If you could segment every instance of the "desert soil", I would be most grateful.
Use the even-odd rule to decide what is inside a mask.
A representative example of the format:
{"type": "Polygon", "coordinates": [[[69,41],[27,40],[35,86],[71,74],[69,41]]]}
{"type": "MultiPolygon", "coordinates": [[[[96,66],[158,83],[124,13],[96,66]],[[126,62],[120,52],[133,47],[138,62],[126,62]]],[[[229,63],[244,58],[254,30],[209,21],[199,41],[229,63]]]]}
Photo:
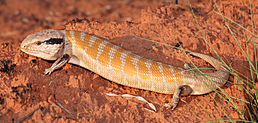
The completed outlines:
{"type": "MultiPolygon", "coordinates": [[[[192,96],[182,97],[177,108],[173,111],[162,106],[171,101],[172,95],[168,95],[124,86],[105,79],[86,69],[75,65],[67,64],[61,69],[56,71],[50,75],[43,75],[44,69],[50,67],[53,62],[46,61],[36,57],[30,56],[20,51],[20,43],[28,34],[45,29],[62,29],[83,31],[97,35],[106,38],[123,47],[144,56],[179,67],[183,67],[184,62],[191,63],[183,51],[161,44],[162,43],[173,46],[181,42],[181,47],[185,49],[209,55],[217,58],[213,51],[204,40],[204,36],[215,51],[230,65],[235,69],[248,76],[249,76],[247,69],[248,63],[239,59],[247,59],[239,46],[240,44],[245,52],[249,50],[250,56],[250,60],[254,61],[254,54],[252,41],[258,42],[257,39],[253,39],[252,35],[235,24],[227,20],[225,25],[223,18],[218,13],[217,6],[223,15],[233,20],[248,29],[252,31],[252,25],[249,0],[234,1],[230,0],[216,1],[216,5],[207,0],[191,0],[191,4],[193,12],[189,9],[189,2],[186,0],[173,1],[165,0],[111,0],[46,0],[42,1],[38,0],[1,0],[0,3],[0,71],[0,122],[196,122],[227,118],[243,119],[244,117],[238,114],[227,101],[214,92],[199,96],[192,96]],[[157,110],[156,112],[149,111],[150,107],[145,103],[134,98],[116,97],[108,96],[104,93],[128,94],[140,96],[153,103],[157,110]],[[227,27],[227,23],[235,35],[239,43],[235,42],[234,38],[227,27]],[[143,39],[156,41],[161,43],[151,42],[143,39]],[[246,43],[247,38],[250,42],[246,43]],[[198,22],[196,24],[195,17],[198,22]],[[246,36],[242,36],[243,32],[246,36]]],[[[244,99],[244,98],[235,84],[236,80],[231,75],[228,83],[222,88],[228,95],[244,99]]],[[[257,26],[258,24],[258,0],[251,0],[254,34],[258,34],[257,26]]],[[[189,58],[199,67],[211,67],[209,64],[198,58],[188,55],[189,58]]],[[[235,100],[242,111],[245,104],[240,101],[235,100]]]]}

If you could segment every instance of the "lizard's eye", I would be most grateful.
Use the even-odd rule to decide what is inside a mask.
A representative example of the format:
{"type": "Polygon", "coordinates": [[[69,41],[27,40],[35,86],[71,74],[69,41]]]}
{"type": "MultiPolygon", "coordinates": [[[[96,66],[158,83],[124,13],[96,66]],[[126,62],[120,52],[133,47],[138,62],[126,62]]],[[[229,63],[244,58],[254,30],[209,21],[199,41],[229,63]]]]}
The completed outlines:
{"type": "Polygon", "coordinates": [[[39,41],[35,43],[38,45],[41,45],[41,42],[39,41]]]}

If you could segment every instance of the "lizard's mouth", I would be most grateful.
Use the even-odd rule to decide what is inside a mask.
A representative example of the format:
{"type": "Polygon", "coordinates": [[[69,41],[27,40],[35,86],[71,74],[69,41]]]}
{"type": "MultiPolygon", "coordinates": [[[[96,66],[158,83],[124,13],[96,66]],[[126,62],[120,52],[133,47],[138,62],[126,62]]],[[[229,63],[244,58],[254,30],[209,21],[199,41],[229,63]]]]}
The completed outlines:
{"type": "MultiPolygon", "coordinates": [[[[47,56],[42,54],[41,56],[40,54],[40,58],[44,59],[45,60],[49,60],[52,61],[57,59],[54,57],[47,56]]],[[[24,51],[26,52],[23,51],[23,52],[32,56],[38,57],[39,55],[36,51],[32,51],[28,52],[24,51]]]]}
{"type": "Polygon", "coordinates": [[[46,60],[56,60],[56,58],[50,57],[47,51],[45,51],[39,50],[41,51],[33,49],[29,49],[29,50],[24,47],[21,47],[21,51],[27,54],[34,56],[39,57],[46,60]]]}
{"type": "Polygon", "coordinates": [[[43,50],[36,50],[39,48],[33,48],[29,45],[24,44],[22,43],[20,47],[21,51],[31,55],[35,55],[33,56],[38,55],[40,54],[38,53],[46,54],[48,53],[43,50]]]}

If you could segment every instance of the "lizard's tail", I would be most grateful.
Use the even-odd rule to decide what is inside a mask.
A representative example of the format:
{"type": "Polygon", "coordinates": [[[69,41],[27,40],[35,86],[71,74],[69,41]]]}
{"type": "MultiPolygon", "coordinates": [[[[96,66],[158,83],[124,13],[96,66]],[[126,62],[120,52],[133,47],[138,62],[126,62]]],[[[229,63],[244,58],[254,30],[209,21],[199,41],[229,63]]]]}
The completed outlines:
{"type": "Polygon", "coordinates": [[[207,78],[208,80],[213,81],[213,83],[219,84],[217,85],[220,86],[220,87],[224,85],[228,79],[229,77],[229,71],[221,62],[214,58],[207,55],[202,54],[193,52],[191,52],[189,53],[195,56],[199,57],[204,60],[211,64],[217,71],[213,73],[204,73],[208,75],[207,78]]]}

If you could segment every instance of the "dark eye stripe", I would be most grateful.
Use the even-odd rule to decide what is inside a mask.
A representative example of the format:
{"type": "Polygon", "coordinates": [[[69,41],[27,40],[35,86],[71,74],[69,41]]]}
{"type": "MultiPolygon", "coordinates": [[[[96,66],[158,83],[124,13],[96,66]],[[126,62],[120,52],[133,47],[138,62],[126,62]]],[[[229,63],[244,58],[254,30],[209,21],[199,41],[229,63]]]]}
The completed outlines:
{"type": "Polygon", "coordinates": [[[44,41],[44,43],[48,44],[52,44],[50,45],[55,44],[60,44],[64,41],[63,40],[62,38],[51,38],[48,40],[44,41]]]}

